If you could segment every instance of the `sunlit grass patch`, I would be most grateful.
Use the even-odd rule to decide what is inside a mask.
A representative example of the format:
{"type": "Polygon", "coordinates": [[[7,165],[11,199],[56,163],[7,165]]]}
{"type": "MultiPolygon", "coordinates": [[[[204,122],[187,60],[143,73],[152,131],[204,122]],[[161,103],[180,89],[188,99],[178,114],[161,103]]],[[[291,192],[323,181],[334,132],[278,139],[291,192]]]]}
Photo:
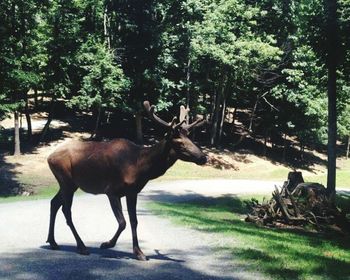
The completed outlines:
{"type": "MultiPolygon", "coordinates": [[[[282,182],[287,179],[288,172],[293,171],[289,167],[282,165],[274,165],[262,160],[259,163],[245,164],[238,170],[229,169],[227,170],[223,170],[209,166],[199,166],[194,164],[181,161],[176,162],[176,164],[168,170],[166,174],[156,180],[161,181],[188,179],[213,179],[217,178],[226,179],[240,179],[261,180],[280,181],[282,182]]],[[[339,161],[339,166],[337,170],[337,187],[350,188],[350,160],[342,160],[339,161]]],[[[308,173],[304,174],[305,181],[321,183],[326,186],[327,177],[326,168],[323,171],[316,174],[308,173]]]]}
{"type": "MultiPolygon", "coordinates": [[[[338,161],[338,164],[336,172],[336,185],[339,187],[346,188],[350,188],[350,159],[346,160],[345,159],[338,161]]],[[[320,174],[312,176],[308,176],[306,177],[307,181],[317,182],[326,185],[327,181],[327,174],[326,170],[321,174],[320,174]]]]}
{"type": "MultiPolygon", "coordinates": [[[[58,184],[37,188],[36,189],[34,194],[28,196],[20,195],[12,195],[8,196],[0,197],[0,203],[4,203],[20,201],[37,200],[42,199],[53,198],[56,193],[57,193],[59,189],[58,184]]],[[[83,193],[79,188],[76,193],[78,195],[83,193]]]]}

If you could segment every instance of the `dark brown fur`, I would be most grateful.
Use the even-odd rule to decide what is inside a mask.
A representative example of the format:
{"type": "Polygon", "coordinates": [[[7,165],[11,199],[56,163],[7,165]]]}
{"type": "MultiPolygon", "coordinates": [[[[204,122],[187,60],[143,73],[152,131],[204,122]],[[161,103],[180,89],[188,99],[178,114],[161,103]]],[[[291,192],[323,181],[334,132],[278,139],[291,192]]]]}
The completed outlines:
{"type": "Polygon", "coordinates": [[[120,139],[108,142],[89,142],[73,141],[62,146],[49,156],[48,163],[60,186],[60,190],[51,201],[50,224],[48,240],[52,249],[59,249],[54,237],[54,228],[57,211],[61,206],[68,225],[71,229],[77,243],[78,252],[82,254],[88,254],[87,249],[75,229],[71,216],[71,208],[73,195],[79,186],[85,192],[95,194],[106,194],[109,199],[112,209],[119,224],[118,230],[110,241],[102,243],[101,248],[109,248],[114,247],[121,232],[125,229],[126,223],[122,211],[120,198],[126,196],[128,210],[132,232],[134,253],[139,260],[146,260],[145,256],[139,248],[136,229],[137,225],[136,209],[137,195],[143,188],[149,180],[159,177],[179,159],[203,165],[206,161],[206,157],[192,142],[187,136],[187,131],[179,127],[170,131],[165,139],[151,147],[142,147],[124,139],[120,139]]]}

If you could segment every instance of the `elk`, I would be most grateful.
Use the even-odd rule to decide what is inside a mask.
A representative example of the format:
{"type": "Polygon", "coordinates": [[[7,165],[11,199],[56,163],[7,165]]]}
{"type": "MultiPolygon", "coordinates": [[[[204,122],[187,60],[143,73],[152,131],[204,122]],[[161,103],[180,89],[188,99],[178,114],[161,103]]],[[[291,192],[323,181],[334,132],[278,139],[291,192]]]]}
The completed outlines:
{"type": "Polygon", "coordinates": [[[149,102],[145,100],[144,107],[149,118],[167,129],[164,139],[150,147],[139,146],[125,139],[118,139],[107,142],[72,141],[60,147],[48,157],[48,164],[59,184],[59,191],[51,201],[49,230],[47,242],[51,249],[60,249],[54,238],[55,217],[61,205],[67,223],[73,234],[77,244],[77,252],[84,255],[89,254],[72,221],[71,210],[73,196],[78,187],[87,193],[96,194],[107,194],[111,207],[119,225],[117,230],[112,239],[101,244],[100,248],[105,249],[114,247],[120,235],[127,225],[122,210],[121,197],[126,196],[127,208],[132,232],[133,252],[138,260],[146,260],[146,257],[139,247],[137,233],[137,216],[136,211],[137,195],[149,181],[163,175],[178,159],[202,165],[206,163],[206,156],[187,136],[193,128],[203,125],[206,121],[199,119],[186,125],[184,119],[177,123],[176,116],[169,124],[154,113],[155,107],[151,106],[149,102]]]}

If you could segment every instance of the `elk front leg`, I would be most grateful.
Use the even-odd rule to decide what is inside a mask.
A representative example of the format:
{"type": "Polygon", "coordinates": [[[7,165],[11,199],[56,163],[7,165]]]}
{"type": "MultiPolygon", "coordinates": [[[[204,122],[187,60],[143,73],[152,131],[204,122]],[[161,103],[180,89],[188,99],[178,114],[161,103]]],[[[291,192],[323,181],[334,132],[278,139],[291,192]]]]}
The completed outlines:
{"type": "Polygon", "coordinates": [[[139,247],[137,233],[137,224],[138,224],[136,212],[137,196],[137,194],[133,195],[129,195],[126,197],[127,203],[128,212],[131,226],[133,243],[133,251],[135,255],[138,260],[146,261],[147,259],[146,257],[139,247]]]}
{"type": "Polygon", "coordinates": [[[122,212],[122,207],[120,197],[109,195],[107,195],[114,214],[118,222],[119,226],[117,231],[111,240],[106,242],[102,243],[100,247],[101,249],[105,249],[114,247],[121,233],[126,227],[126,222],[122,212]]]}
{"type": "Polygon", "coordinates": [[[59,191],[51,201],[50,214],[50,220],[48,237],[46,242],[50,244],[51,249],[56,250],[60,249],[56,242],[54,236],[54,231],[56,216],[59,209],[62,205],[62,200],[60,192],[59,191]]]}

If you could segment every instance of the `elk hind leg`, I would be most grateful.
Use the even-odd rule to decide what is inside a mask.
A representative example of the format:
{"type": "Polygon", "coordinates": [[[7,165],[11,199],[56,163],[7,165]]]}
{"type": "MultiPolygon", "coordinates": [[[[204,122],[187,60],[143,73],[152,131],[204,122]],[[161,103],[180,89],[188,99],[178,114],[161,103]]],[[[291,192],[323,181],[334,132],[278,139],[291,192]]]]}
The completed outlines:
{"type": "Polygon", "coordinates": [[[120,197],[115,196],[111,195],[107,195],[110,202],[111,207],[116,218],[119,224],[118,229],[114,236],[113,236],[111,240],[108,241],[101,244],[100,248],[102,249],[106,249],[114,247],[121,233],[125,230],[126,226],[126,222],[122,211],[122,207],[120,197]]]}
{"type": "Polygon", "coordinates": [[[62,194],[63,205],[62,210],[66,219],[67,224],[70,228],[73,234],[77,244],[77,249],[78,253],[83,255],[87,255],[90,253],[89,252],[80,237],[76,230],[74,225],[72,219],[71,209],[74,192],[75,192],[77,188],[75,187],[68,191],[67,190],[63,192],[61,188],[62,194]]]}

